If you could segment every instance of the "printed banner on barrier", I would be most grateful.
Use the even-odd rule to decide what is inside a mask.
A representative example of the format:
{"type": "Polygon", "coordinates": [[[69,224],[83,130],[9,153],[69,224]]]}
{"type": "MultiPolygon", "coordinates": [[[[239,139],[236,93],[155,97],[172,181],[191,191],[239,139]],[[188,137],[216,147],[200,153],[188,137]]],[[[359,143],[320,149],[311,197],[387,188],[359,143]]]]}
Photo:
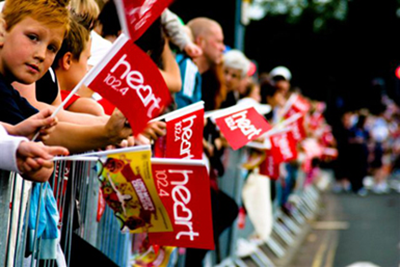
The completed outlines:
{"type": "Polygon", "coordinates": [[[122,30],[122,31],[134,41],[136,41],[147,29],[162,13],[172,2],[174,0],[114,0],[122,30]]]}
{"type": "Polygon", "coordinates": [[[158,195],[152,175],[150,158],[152,153],[148,148],[147,150],[129,151],[116,151],[100,157],[99,165],[99,178],[101,186],[102,194],[107,204],[113,211],[121,226],[121,230],[133,233],[148,232],[161,232],[172,231],[172,225],[168,213],[158,195]]]}
{"type": "Polygon", "coordinates": [[[227,140],[232,149],[236,150],[244,146],[249,142],[257,138],[272,128],[265,118],[256,111],[254,107],[245,107],[235,106],[231,109],[227,109],[223,114],[220,114],[214,117],[213,118],[224,136],[227,140]]]}
{"type": "Polygon", "coordinates": [[[153,175],[159,195],[170,216],[173,226],[173,232],[163,233],[153,233],[149,234],[150,243],[160,245],[195,248],[208,249],[214,249],[212,218],[210,187],[209,177],[204,162],[199,160],[180,160],[158,159],[152,158],[152,165],[153,175]]]}
{"type": "Polygon", "coordinates": [[[149,120],[159,115],[162,111],[171,101],[171,96],[163,78],[159,70],[147,54],[129,40],[125,35],[121,34],[103,60],[93,68],[89,72],[75,88],[80,88],[82,83],[98,93],[109,101],[119,109],[127,118],[130,123],[134,135],[140,134],[146,126],[149,120]]]}
{"type": "Polygon", "coordinates": [[[158,139],[155,143],[155,157],[163,158],[190,159],[202,159],[203,145],[202,141],[203,139],[204,117],[204,101],[199,102],[169,113],[163,116],[159,119],[165,119],[167,131],[166,135],[158,139]]]}

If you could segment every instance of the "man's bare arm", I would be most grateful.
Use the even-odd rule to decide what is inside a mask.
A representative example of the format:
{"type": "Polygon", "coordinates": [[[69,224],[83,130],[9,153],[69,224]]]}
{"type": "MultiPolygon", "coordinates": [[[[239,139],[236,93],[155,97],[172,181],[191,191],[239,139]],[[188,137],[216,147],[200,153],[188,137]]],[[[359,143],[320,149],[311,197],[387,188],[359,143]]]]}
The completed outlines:
{"type": "MultiPolygon", "coordinates": [[[[87,125],[104,124],[108,120],[109,116],[106,115],[102,116],[96,116],[88,114],[78,113],[67,111],[63,109],[57,113],[57,117],[60,122],[65,122],[78,124],[83,125],[87,125]]],[[[53,103],[53,106],[43,102],[37,101],[36,96],[36,91],[35,84],[27,85],[22,84],[18,83],[13,83],[13,86],[20,94],[23,97],[33,106],[38,110],[49,109],[53,112],[61,103],[61,97],[59,93],[56,99],[53,103]]]]}
{"type": "Polygon", "coordinates": [[[132,135],[132,130],[126,126],[126,119],[119,110],[115,110],[113,114],[106,124],[88,125],[80,125],[63,122],[59,122],[52,133],[50,134],[49,138],[43,142],[47,145],[53,145],[64,146],[72,153],[80,153],[95,149],[104,148],[108,145],[117,145],[123,140],[132,135]]]}

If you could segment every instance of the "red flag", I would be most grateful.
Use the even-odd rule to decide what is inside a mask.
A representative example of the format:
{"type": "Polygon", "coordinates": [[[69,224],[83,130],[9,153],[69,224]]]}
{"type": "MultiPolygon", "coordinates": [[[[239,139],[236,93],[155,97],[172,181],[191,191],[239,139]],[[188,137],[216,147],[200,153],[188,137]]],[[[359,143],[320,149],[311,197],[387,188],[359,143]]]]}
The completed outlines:
{"type": "Polygon", "coordinates": [[[235,106],[234,108],[228,108],[223,112],[214,116],[215,121],[221,131],[231,147],[236,150],[247,144],[249,142],[257,138],[272,128],[265,118],[261,115],[252,107],[248,107],[242,108],[235,106]]]}
{"type": "Polygon", "coordinates": [[[152,170],[158,193],[169,215],[173,225],[173,232],[153,233],[149,233],[149,240],[153,244],[182,247],[186,247],[206,249],[214,249],[211,202],[209,176],[203,161],[195,160],[180,160],[156,159],[152,158],[152,170]]]}
{"type": "Polygon", "coordinates": [[[292,124],[290,125],[291,127],[291,131],[294,139],[298,142],[302,140],[307,136],[304,125],[304,117],[301,117],[292,124]]]}
{"type": "Polygon", "coordinates": [[[158,139],[155,145],[155,157],[183,159],[202,159],[203,145],[202,141],[203,139],[204,117],[204,101],[196,103],[169,113],[164,116],[167,126],[167,135],[158,139]]]}
{"type": "Polygon", "coordinates": [[[149,57],[129,39],[122,33],[103,60],[90,71],[82,80],[77,87],[79,87],[84,84],[101,95],[122,111],[130,123],[132,130],[135,135],[139,134],[146,126],[149,120],[159,115],[171,100],[171,96],[163,78],[157,67],[149,57]]]}
{"type": "Polygon", "coordinates": [[[319,130],[322,126],[325,120],[324,115],[322,113],[315,111],[309,118],[309,128],[314,131],[319,130]]]}
{"type": "Polygon", "coordinates": [[[286,103],[284,108],[283,115],[286,119],[292,116],[296,113],[306,114],[311,108],[311,104],[304,98],[299,95],[294,93],[290,97],[286,103]]]}
{"type": "Polygon", "coordinates": [[[290,132],[285,132],[277,134],[271,136],[271,143],[272,147],[276,148],[279,153],[281,158],[282,158],[282,161],[286,162],[297,158],[297,150],[296,145],[297,143],[294,138],[292,132],[288,131],[290,132]]]}
{"type": "Polygon", "coordinates": [[[297,112],[292,115],[286,119],[283,123],[288,127],[289,127],[294,139],[298,142],[302,140],[307,137],[307,134],[304,125],[304,114],[297,112]]]}
{"type": "Polygon", "coordinates": [[[172,0],[114,0],[118,14],[119,19],[123,32],[128,36],[135,42],[147,29],[162,13],[172,2],[172,0]]]}
{"type": "Polygon", "coordinates": [[[282,161],[282,158],[277,148],[272,146],[270,150],[266,150],[266,157],[265,159],[260,165],[259,173],[267,176],[273,180],[277,180],[279,177],[280,173],[279,166],[282,161]]]}

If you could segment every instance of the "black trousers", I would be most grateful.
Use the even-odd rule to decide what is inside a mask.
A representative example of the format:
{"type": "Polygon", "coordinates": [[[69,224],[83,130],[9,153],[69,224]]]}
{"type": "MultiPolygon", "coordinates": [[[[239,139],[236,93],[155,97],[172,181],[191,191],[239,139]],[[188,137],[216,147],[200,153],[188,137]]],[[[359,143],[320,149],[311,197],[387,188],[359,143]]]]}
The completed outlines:
{"type": "MultiPolygon", "coordinates": [[[[234,199],[233,199],[222,191],[217,191],[211,188],[211,194],[212,216],[213,220],[214,242],[218,244],[219,237],[223,231],[232,225],[238,214],[239,209],[237,204],[234,199]]],[[[208,250],[202,249],[197,249],[190,248],[186,250],[185,267],[199,267],[203,266],[202,262],[208,250]]]]}

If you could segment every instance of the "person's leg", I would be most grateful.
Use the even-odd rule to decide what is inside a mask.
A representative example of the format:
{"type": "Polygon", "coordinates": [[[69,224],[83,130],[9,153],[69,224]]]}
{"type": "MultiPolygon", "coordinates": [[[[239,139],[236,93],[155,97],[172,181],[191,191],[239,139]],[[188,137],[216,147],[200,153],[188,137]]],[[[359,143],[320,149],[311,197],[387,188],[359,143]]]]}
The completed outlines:
{"type": "MultiPolygon", "coordinates": [[[[217,243],[222,232],[232,225],[238,214],[239,208],[235,201],[230,197],[222,191],[217,191],[211,188],[211,199],[213,222],[214,242],[217,243]]],[[[203,266],[203,260],[208,251],[203,249],[194,249],[190,248],[186,250],[185,266],[190,267],[199,267],[203,266]]]]}

